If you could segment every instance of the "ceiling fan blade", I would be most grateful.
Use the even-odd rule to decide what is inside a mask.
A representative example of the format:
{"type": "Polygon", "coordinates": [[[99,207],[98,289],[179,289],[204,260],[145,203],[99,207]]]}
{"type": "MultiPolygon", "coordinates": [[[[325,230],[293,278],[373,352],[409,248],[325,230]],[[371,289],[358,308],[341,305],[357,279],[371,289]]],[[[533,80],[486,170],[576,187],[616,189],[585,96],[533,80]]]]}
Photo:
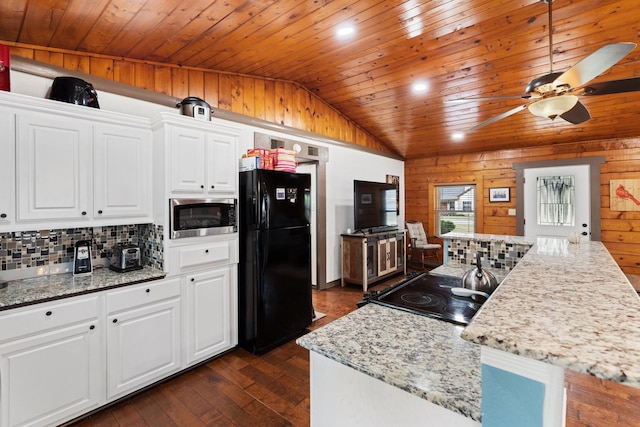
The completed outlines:
{"type": "Polygon", "coordinates": [[[493,117],[467,130],[466,133],[471,132],[493,123],[507,117],[512,115],[522,110],[527,108],[527,104],[524,104],[493,117]]]}
{"type": "Polygon", "coordinates": [[[525,99],[529,98],[529,95],[506,95],[504,96],[482,97],[468,97],[455,99],[445,100],[444,103],[450,103],[450,104],[480,101],[504,100],[507,99],[525,99]]]}
{"type": "Polygon", "coordinates": [[[570,110],[560,115],[561,118],[573,124],[579,124],[588,120],[591,118],[590,114],[586,108],[581,102],[577,102],[575,106],[570,110]]]}
{"type": "Polygon", "coordinates": [[[640,77],[634,77],[636,78],[621,79],[589,84],[579,90],[583,93],[577,93],[586,96],[591,96],[612,94],[629,92],[640,91],[640,77]]]}
{"type": "Polygon", "coordinates": [[[614,65],[636,47],[636,43],[626,42],[615,43],[604,46],[583,59],[561,75],[553,82],[554,86],[567,85],[574,88],[584,85],[614,65]]]}

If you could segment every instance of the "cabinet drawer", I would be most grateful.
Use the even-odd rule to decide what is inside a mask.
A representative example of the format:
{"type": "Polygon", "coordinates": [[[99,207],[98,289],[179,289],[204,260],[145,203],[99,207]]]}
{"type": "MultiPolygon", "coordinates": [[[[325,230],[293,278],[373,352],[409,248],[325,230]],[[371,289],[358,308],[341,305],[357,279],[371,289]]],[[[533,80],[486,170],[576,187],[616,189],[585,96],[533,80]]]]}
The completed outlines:
{"type": "Polygon", "coordinates": [[[228,264],[237,262],[237,244],[235,240],[216,242],[179,248],[176,250],[177,254],[178,268],[182,270],[186,268],[206,265],[207,264],[228,264]]]}
{"type": "Polygon", "coordinates": [[[98,318],[98,304],[99,296],[95,296],[76,298],[49,303],[44,303],[8,311],[0,316],[0,342],[36,333],[50,329],[62,327],[69,324],[98,318]]]}
{"type": "Polygon", "coordinates": [[[131,286],[118,290],[112,291],[107,294],[107,313],[112,313],[121,310],[145,304],[152,303],[180,295],[180,283],[179,279],[167,279],[169,280],[154,281],[131,286]]]}

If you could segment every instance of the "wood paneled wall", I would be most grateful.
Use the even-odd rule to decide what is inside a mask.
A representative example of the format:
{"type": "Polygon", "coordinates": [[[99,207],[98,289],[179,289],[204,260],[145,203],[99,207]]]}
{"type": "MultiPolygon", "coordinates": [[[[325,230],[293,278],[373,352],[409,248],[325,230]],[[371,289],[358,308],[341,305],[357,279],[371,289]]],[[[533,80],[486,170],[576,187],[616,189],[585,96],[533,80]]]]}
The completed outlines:
{"type": "Polygon", "coordinates": [[[506,150],[493,152],[409,160],[405,161],[405,218],[419,220],[428,225],[429,232],[434,235],[435,225],[433,210],[435,184],[454,183],[475,183],[477,191],[477,219],[476,230],[479,233],[516,235],[515,216],[508,216],[508,209],[516,209],[515,174],[511,164],[518,162],[552,160],[581,157],[603,156],[606,162],[601,165],[600,187],[601,195],[602,241],[625,273],[630,274],[640,274],[640,212],[617,212],[609,210],[609,180],[614,179],[640,179],[640,138],[599,140],[583,143],[573,143],[535,148],[506,150]],[[507,203],[488,203],[488,190],[492,187],[510,187],[512,199],[507,203]]]}
{"type": "Polygon", "coordinates": [[[202,69],[83,53],[0,41],[0,43],[10,46],[12,55],[18,56],[104,78],[180,98],[194,96],[204,99],[214,108],[233,112],[355,144],[386,152],[392,152],[374,137],[305,88],[294,82],[262,78],[254,76],[226,73],[202,69]]]}

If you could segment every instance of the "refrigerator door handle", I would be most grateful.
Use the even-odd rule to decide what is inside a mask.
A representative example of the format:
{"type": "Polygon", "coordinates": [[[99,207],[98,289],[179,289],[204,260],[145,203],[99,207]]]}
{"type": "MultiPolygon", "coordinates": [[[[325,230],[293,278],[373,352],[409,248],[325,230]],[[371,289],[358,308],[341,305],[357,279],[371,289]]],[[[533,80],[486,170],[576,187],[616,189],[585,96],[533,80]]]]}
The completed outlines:
{"type": "Polygon", "coordinates": [[[262,258],[260,261],[260,268],[261,266],[260,273],[261,277],[264,277],[265,271],[267,267],[267,263],[269,256],[269,239],[265,236],[268,236],[268,233],[261,232],[260,234],[262,241],[261,245],[262,249],[262,258]]]}

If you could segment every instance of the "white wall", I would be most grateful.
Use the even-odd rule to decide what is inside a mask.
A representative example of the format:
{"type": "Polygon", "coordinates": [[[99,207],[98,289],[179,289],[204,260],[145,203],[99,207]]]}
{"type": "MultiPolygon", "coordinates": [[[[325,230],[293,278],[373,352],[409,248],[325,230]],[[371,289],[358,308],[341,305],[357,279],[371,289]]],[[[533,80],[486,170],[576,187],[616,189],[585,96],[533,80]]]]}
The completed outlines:
{"type": "MultiPolygon", "coordinates": [[[[386,175],[395,175],[400,177],[400,206],[399,227],[404,228],[404,162],[379,155],[369,153],[339,145],[332,144],[328,139],[326,143],[310,140],[285,133],[242,124],[235,124],[242,129],[241,144],[237,152],[242,153],[253,146],[253,132],[259,132],[290,139],[304,141],[314,145],[328,147],[329,153],[327,166],[326,199],[326,218],[327,254],[326,279],[328,283],[340,279],[341,274],[340,247],[340,234],[346,232],[347,228],[354,229],[353,208],[353,179],[382,182],[386,182],[386,175]]],[[[153,118],[160,112],[172,112],[179,114],[179,110],[147,102],[99,91],[98,98],[100,109],[153,118]]],[[[52,80],[11,70],[11,92],[45,98],[51,85],[52,80]]]]}

